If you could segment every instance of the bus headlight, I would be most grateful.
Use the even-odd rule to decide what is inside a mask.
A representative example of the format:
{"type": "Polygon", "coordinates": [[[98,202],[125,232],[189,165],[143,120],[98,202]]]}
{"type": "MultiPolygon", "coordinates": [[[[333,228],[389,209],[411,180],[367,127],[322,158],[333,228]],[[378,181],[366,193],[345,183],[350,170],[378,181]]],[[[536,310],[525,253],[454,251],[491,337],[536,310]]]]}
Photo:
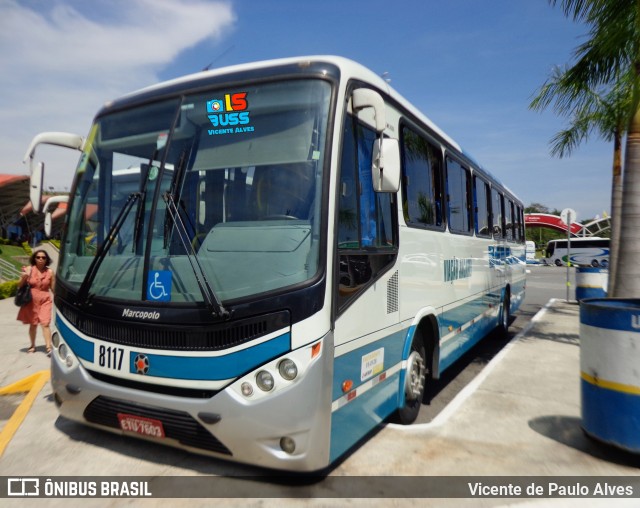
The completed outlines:
{"type": "Polygon", "coordinates": [[[278,368],[280,374],[285,380],[290,381],[296,378],[298,371],[297,367],[294,361],[290,359],[284,359],[279,363],[278,368]]]}
{"type": "Polygon", "coordinates": [[[73,365],[73,359],[66,344],[62,343],[60,343],[60,344],[57,351],[60,358],[69,368],[73,365]]]}
{"type": "Polygon", "coordinates": [[[256,383],[260,389],[266,392],[271,391],[274,387],[274,378],[268,371],[262,370],[256,374],[256,383]]]}

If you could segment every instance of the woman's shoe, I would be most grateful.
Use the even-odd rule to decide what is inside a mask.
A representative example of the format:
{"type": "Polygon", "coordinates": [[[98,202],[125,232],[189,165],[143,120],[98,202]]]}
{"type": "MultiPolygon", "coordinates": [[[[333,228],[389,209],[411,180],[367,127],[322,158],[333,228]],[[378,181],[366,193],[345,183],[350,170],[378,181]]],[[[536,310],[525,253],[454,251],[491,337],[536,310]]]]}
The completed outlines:
{"type": "Polygon", "coordinates": [[[46,353],[50,358],[52,349],[51,347],[47,347],[46,349],[46,353]]]}
{"type": "Polygon", "coordinates": [[[36,350],[35,346],[31,346],[27,351],[29,353],[35,353],[36,351],[36,350]]]}

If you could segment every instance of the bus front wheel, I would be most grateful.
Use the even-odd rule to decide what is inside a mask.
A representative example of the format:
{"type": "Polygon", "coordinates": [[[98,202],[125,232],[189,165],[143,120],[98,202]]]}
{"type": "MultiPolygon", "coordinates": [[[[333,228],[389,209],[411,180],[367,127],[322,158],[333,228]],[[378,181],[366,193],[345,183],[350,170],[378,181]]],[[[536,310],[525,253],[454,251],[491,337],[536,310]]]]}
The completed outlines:
{"type": "Polygon", "coordinates": [[[406,425],[413,423],[417,418],[423,400],[427,376],[426,357],[424,343],[418,331],[417,330],[412,341],[411,350],[407,362],[407,366],[405,370],[404,395],[404,402],[403,407],[399,408],[397,412],[396,419],[399,423],[406,425]]]}

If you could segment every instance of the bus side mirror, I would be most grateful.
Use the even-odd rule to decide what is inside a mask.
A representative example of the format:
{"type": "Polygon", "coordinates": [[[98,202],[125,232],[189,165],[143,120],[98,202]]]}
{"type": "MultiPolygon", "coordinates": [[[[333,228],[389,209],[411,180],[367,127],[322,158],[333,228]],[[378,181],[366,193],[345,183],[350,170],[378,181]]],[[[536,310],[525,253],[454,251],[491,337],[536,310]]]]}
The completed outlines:
{"type": "Polygon", "coordinates": [[[84,142],[81,136],[73,134],[61,132],[44,132],[35,136],[31,142],[23,159],[23,163],[29,162],[31,178],[30,183],[30,199],[34,212],[39,212],[41,208],[42,191],[43,187],[44,163],[40,162],[36,164],[34,162],[36,148],[41,144],[47,144],[81,150],[84,142]]]}
{"type": "Polygon", "coordinates": [[[47,238],[51,237],[52,221],[52,213],[50,209],[53,204],[63,203],[67,203],[69,198],[68,196],[53,196],[47,200],[43,208],[43,212],[45,213],[44,227],[44,231],[47,238]]]}
{"type": "Polygon", "coordinates": [[[359,88],[352,91],[352,109],[356,113],[368,108],[373,109],[375,128],[379,138],[374,143],[372,161],[372,179],[373,187],[376,192],[390,192],[394,193],[399,190],[400,178],[400,153],[398,140],[384,137],[383,133],[386,127],[386,113],[384,100],[380,94],[373,90],[364,88],[359,88]]]}
{"type": "Polygon", "coordinates": [[[380,138],[375,141],[373,148],[372,165],[372,179],[373,187],[376,192],[384,192],[395,193],[399,191],[400,177],[400,156],[399,143],[397,139],[389,138],[380,138]]]}
{"type": "Polygon", "coordinates": [[[44,162],[40,162],[33,168],[32,168],[30,180],[30,200],[34,213],[39,212],[41,207],[42,194],[44,170],[44,162]]]}

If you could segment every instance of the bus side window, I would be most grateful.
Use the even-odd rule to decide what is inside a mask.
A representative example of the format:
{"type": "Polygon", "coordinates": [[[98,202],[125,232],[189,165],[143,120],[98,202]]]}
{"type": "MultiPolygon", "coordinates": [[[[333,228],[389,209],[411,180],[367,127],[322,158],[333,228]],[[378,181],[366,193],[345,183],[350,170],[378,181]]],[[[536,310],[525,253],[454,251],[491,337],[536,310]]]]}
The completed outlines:
{"type": "Polygon", "coordinates": [[[508,241],[512,241],[514,238],[514,219],[513,202],[509,199],[505,199],[505,229],[506,227],[505,235],[508,241]]]}
{"type": "Polygon", "coordinates": [[[496,189],[492,189],[492,212],[493,234],[494,238],[499,239],[504,238],[504,202],[502,194],[496,189]]]}
{"type": "Polygon", "coordinates": [[[472,200],[469,170],[451,158],[447,157],[446,162],[447,171],[446,175],[446,186],[448,210],[449,230],[456,233],[466,234],[470,234],[472,230],[472,221],[471,206],[472,200]]]}
{"type": "Polygon", "coordinates": [[[474,178],[475,214],[476,234],[482,237],[491,237],[490,216],[490,188],[488,184],[476,175],[474,178]]]}
{"type": "Polygon", "coordinates": [[[405,126],[402,130],[402,156],[403,186],[403,213],[406,223],[411,226],[443,228],[442,207],[442,165],[440,149],[426,139],[405,126]]]}
{"type": "Polygon", "coordinates": [[[338,251],[339,261],[338,307],[342,310],[373,282],[383,272],[394,262],[397,252],[397,225],[393,215],[394,210],[395,194],[387,193],[376,193],[373,189],[371,171],[372,148],[377,135],[374,131],[358,123],[356,119],[348,117],[345,122],[340,173],[338,211],[338,251]]]}

